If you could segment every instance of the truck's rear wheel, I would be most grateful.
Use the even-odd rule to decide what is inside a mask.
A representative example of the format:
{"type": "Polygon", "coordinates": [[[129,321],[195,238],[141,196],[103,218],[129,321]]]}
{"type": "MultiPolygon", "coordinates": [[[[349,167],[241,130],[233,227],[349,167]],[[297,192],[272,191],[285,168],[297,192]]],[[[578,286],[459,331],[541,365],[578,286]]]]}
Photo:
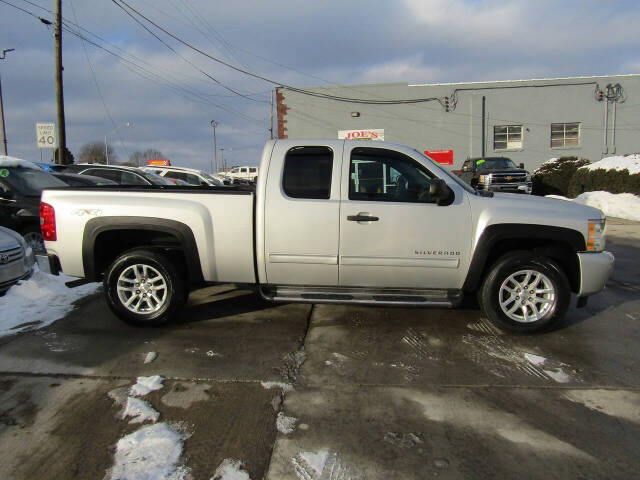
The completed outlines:
{"type": "Polygon", "coordinates": [[[168,258],[155,252],[144,249],[137,249],[123,253],[109,267],[104,278],[104,290],[107,302],[110,308],[118,317],[127,322],[139,326],[155,326],[163,324],[170,320],[183,306],[187,298],[187,294],[183,277],[168,258]]]}
{"type": "Polygon", "coordinates": [[[553,260],[526,252],[516,252],[500,258],[491,268],[482,285],[479,295],[481,307],[488,319],[501,329],[519,333],[530,333],[548,329],[563,318],[570,303],[571,293],[569,283],[566,276],[561,269],[553,260]]]}

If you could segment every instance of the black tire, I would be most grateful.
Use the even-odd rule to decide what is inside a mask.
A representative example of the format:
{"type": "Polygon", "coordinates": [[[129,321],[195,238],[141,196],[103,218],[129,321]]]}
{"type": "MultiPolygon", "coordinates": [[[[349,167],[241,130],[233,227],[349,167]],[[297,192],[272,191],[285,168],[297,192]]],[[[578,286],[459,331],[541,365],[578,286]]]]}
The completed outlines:
{"type": "Polygon", "coordinates": [[[567,277],[557,263],[546,257],[535,255],[531,252],[513,252],[500,258],[491,266],[478,293],[478,298],[482,311],[492,323],[502,330],[518,333],[533,333],[550,329],[564,318],[571,299],[571,290],[567,277]],[[534,272],[527,282],[531,290],[521,288],[527,278],[526,273],[518,274],[518,272],[534,272]],[[536,286],[531,287],[536,278],[540,279],[536,286]],[[513,286],[513,294],[506,291],[513,286]],[[516,310],[508,314],[512,307],[516,310]],[[554,291],[548,293],[549,287],[554,291]],[[520,287],[515,286],[520,281],[520,287]],[[523,299],[522,294],[528,295],[523,299]],[[538,320],[533,312],[539,316],[538,320]]]}
{"type": "Polygon", "coordinates": [[[23,229],[20,233],[25,239],[28,245],[31,246],[35,254],[43,254],[47,252],[45,248],[41,230],[38,226],[31,226],[23,229]]]}
{"type": "Polygon", "coordinates": [[[146,249],[134,249],[124,253],[114,260],[105,273],[103,284],[106,301],[109,307],[119,318],[128,323],[137,326],[156,326],[164,324],[171,320],[183,307],[188,297],[185,278],[165,255],[146,249]],[[132,296],[136,297],[132,302],[132,309],[137,302],[140,312],[133,311],[125,305],[125,300],[130,300],[132,296]],[[142,284],[130,279],[131,275],[142,280],[146,274],[148,282],[142,284]],[[140,288],[145,290],[123,291],[129,283],[134,288],[140,288]],[[160,304],[151,298],[158,292],[155,298],[164,300],[160,304]],[[163,281],[166,288],[152,289],[162,284],[163,281]],[[147,272],[139,276],[134,270],[147,272]],[[161,276],[161,280],[151,280],[157,277],[161,276]],[[119,293],[119,283],[122,288],[119,293]],[[146,294],[147,290],[153,293],[146,294]]]}

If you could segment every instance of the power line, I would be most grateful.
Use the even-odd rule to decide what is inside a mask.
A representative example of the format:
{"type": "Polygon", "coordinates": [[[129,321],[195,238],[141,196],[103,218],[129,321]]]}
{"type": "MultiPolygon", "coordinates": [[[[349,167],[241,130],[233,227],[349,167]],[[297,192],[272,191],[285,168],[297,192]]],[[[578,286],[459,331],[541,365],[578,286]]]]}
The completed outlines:
{"type": "MultiPolygon", "coordinates": [[[[110,121],[114,130],[119,138],[121,145],[125,152],[128,159],[129,153],[125,145],[121,135],[117,127],[107,106],[106,102],[102,93],[93,67],[87,50],[86,45],[83,39],[80,39],[83,49],[96,89],[101,100],[106,114],[110,121]]],[[[76,25],[78,22],[73,0],[69,0],[72,11],[76,25]]]]}
{"type": "Polygon", "coordinates": [[[256,102],[265,103],[245,95],[227,86],[200,68],[181,54],[152,31],[145,25],[136,18],[121,5],[116,2],[114,3],[139,25],[159,41],[167,48],[184,61],[198,71],[225,89],[243,98],[256,102]]]}

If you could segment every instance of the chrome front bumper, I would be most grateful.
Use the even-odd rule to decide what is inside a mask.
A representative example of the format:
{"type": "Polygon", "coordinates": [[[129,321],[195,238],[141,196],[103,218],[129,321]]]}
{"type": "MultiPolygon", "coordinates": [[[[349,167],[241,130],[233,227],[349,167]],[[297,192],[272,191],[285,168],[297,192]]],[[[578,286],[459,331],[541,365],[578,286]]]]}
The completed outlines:
{"type": "Polygon", "coordinates": [[[496,192],[517,193],[532,194],[532,184],[530,183],[522,184],[524,183],[501,183],[499,184],[478,184],[477,187],[480,190],[484,190],[496,192]]]}
{"type": "Polygon", "coordinates": [[[582,252],[577,254],[580,268],[580,281],[578,297],[585,297],[603,290],[606,282],[612,275],[615,261],[612,253],[606,251],[602,252],[582,252]]]}

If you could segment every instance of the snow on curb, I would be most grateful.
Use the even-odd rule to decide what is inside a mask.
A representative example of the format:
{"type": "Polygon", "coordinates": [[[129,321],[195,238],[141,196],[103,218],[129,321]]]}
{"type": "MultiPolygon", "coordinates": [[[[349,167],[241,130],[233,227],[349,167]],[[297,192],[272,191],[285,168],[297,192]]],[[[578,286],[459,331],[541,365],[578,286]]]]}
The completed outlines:
{"type": "Polygon", "coordinates": [[[156,423],[159,417],[159,412],[154,409],[148,402],[134,397],[128,397],[126,403],[125,407],[122,413],[122,418],[132,417],[129,423],[143,423],[149,421],[156,423]]]}
{"type": "Polygon", "coordinates": [[[140,396],[144,396],[153,391],[163,388],[163,383],[165,378],[159,375],[155,375],[146,377],[141,376],[137,378],[137,383],[130,388],[129,394],[135,397],[140,396]]]}
{"type": "Polygon", "coordinates": [[[152,351],[147,353],[144,360],[144,364],[148,364],[154,361],[157,357],[157,352],[152,351]]]}
{"type": "Polygon", "coordinates": [[[184,480],[189,472],[187,468],[179,465],[184,440],[184,436],[172,429],[168,424],[164,422],[143,427],[119,440],[116,446],[115,464],[112,468],[108,477],[113,480],[159,480],[163,479],[176,480],[184,480]]]}
{"type": "Polygon", "coordinates": [[[39,271],[35,266],[33,277],[10,288],[6,294],[0,298],[0,337],[31,330],[45,327],[64,317],[73,310],[75,302],[81,298],[96,292],[100,285],[99,283],[92,283],[69,289],[64,283],[76,279],[62,274],[57,276],[52,275],[39,271]]]}
{"type": "Polygon", "coordinates": [[[600,209],[606,214],[604,215],[635,221],[640,221],[640,197],[630,193],[613,194],[605,191],[596,191],[592,192],[587,192],[583,193],[574,199],[570,199],[556,195],[550,195],[546,198],[553,198],[563,200],[571,201],[600,209]]]}

